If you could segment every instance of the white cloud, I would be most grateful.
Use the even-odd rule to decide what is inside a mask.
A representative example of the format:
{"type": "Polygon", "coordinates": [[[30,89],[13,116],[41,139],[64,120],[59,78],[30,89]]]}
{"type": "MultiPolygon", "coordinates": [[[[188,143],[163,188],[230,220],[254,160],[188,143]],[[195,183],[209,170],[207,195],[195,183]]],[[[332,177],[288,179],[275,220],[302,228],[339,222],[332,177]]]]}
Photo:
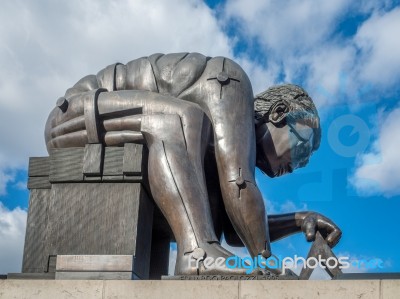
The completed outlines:
{"type": "Polygon", "coordinates": [[[0,274],[3,274],[15,272],[20,272],[22,267],[22,257],[25,234],[27,214],[26,212],[18,207],[13,210],[8,210],[0,201],[0,274]]]}
{"type": "Polygon", "coordinates": [[[19,181],[14,184],[13,185],[14,188],[18,190],[27,190],[27,181],[19,181]]]}
{"type": "Polygon", "coordinates": [[[386,197],[400,195],[400,161],[398,155],[400,144],[399,132],[400,128],[400,107],[381,117],[379,135],[373,145],[371,151],[361,155],[359,158],[359,164],[350,180],[361,195],[370,195],[383,193],[386,197]]]}
{"type": "Polygon", "coordinates": [[[375,13],[372,17],[362,24],[355,37],[355,43],[362,51],[362,64],[360,70],[360,78],[377,84],[381,84],[385,86],[390,86],[398,82],[400,75],[400,40],[397,36],[400,25],[400,6],[388,12],[381,12],[375,13]]]}
{"type": "Polygon", "coordinates": [[[378,1],[374,0],[359,0],[358,4],[360,8],[360,12],[366,13],[366,14],[375,12],[380,11],[388,11],[396,2],[396,0],[382,0],[378,1]]]}
{"type": "Polygon", "coordinates": [[[257,36],[267,49],[272,50],[274,55],[284,55],[287,53],[297,52],[300,54],[310,50],[318,43],[329,38],[329,34],[334,30],[334,23],[342,13],[346,11],[351,3],[351,1],[345,0],[334,1],[294,0],[279,1],[237,0],[231,0],[226,2],[226,11],[227,17],[237,18],[246,33],[257,36]]]}
{"type": "Polygon", "coordinates": [[[13,182],[15,179],[15,173],[10,171],[6,169],[1,169],[0,167],[0,196],[8,194],[7,193],[7,187],[8,183],[13,182]]]}
{"type": "MultiPolygon", "coordinates": [[[[351,71],[351,67],[355,58],[355,50],[352,46],[325,45],[318,49],[314,54],[304,58],[304,60],[297,63],[299,64],[308,65],[309,71],[307,78],[305,78],[306,88],[310,90],[321,106],[324,105],[344,101],[339,97],[348,93],[350,88],[349,84],[351,84],[346,77],[351,71]]],[[[291,69],[297,69],[294,65],[291,69]]]]}
{"type": "Polygon", "coordinates": [[[355,58],[355,50],[353,44],[344,42],[340,38],[333,36],[336,26],[353,5],[349,0],[332,1],[319,1],[307,0],[295,1],[289,0],[277,2],[269,1],[256,1],[232,0],[226,2],[226,17],[237,21],[238,26],[248,39],[255,38],[264,48],[265,55],[268,60],[268,71],[264,71],[268,79],[262,83],[281,83],[278,81],[301,83],[308,90],[319,106],[339,101],[338,91],[343,88],[342,80],[343,74],[351,72],[355,58]]]}
{"type": "Polygon", "coordinates": [[[243,56],[236,58],[236,60],[239,64],[249,76],[252,84],[253,90],[255,95],[263,91],[268,87],[274,85],[277,80],[279,73],[279,66],[272,62],[267,65],[258,64],[253,61],[248,57],[243,56]]]}
{"type": "Polygon", "coordinates": [[[361,93],[366,89],[375,91],[379,94],[388,93],[387,90],[396,89],[400,74],[400,41],[396,37],[397,29],[400,25],[400,8],[389,9],[393,6],[392,1],[374,1],[368,0],[356,2],[345,0],[338,1],[288,0],[278,2],[267,1],[227,0],[225,7],[225,16],[227,20],[234,20],[237,31],[246,39],[252,42],[257,41],[263,49],[257,51],[265,54],[269,67],[264,66],[263,74],[267,75],[265,83],[293,82],[303,85],[314,99],[319,107],[341,103],[357,102],[370,97],[377,101],[376,96],[361,93]],[[350,16],[371,16],[356,29],[356,35],[346,37],[339,29],[341,23],[350,16]]]}

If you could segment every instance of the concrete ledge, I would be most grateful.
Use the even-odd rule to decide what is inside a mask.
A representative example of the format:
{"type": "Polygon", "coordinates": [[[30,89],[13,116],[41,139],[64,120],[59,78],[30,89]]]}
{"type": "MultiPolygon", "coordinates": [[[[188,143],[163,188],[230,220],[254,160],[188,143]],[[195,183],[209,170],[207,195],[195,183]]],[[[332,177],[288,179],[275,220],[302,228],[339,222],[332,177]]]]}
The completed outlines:
{"type": "Polygon", "coordinates": [[[102,281],[71,281],[29,280],[12,280],[9,279],[0,281],[0,299],[9,299],[13,298],[20,299],[35,299],[39,298],[50,299],[55,298],[59,299],[70,298],[81,298],[94,299],[103,298],[104,282],[102,281]]]}
{"type": "Polygon", "coordinates": [[[0,299],[19,298],[33,298],[56,299],[73,298],[91,299],[138,298],[153,298],[178,299],[183,298],[232,299],[247,299],[270,298],[276,299],[285,298],[307,299],[318,298],[330,298],[335,299],[339,298],[386,299],[398,299],[400,292],[400,280],[360,280],[338,281],[104,281],[84,280],[76,281],[60,280],[56,281],[44,280],[0,280],[0,299]]]}

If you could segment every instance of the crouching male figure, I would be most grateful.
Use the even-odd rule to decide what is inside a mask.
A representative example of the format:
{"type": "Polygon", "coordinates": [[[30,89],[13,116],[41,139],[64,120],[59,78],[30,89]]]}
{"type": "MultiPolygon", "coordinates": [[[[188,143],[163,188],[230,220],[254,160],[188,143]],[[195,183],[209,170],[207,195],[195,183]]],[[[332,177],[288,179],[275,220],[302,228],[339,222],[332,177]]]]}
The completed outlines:
{"type": "Polygon", "coordinates": [[[267,219],[263,198],[255,182],[255,166],[271,177],[281,176],[307,164],[309,158],[319,145],[321,134],[318,114],[310,97],[302,88],[292,85],[272,87],[254,98],[250,81],[241,67],[231,60],[223,57],[209,57],[196,53],[156,54],[131,61],[126,64],[112,64],[96,74],[84,77],[66,92],[50,115],[46,126],[45,137],[49,152],[54,148],[79,147],[89,143],[102,143],[106,146],[119,146],[129,142],[146,144],[149,151],[148,168],[148,190],[170,225],[177,243],[178,250],[175,274],[243,274],[244,269],[211,269],[198,262],[199,267],[190,266],[188,258],[227,257],[233,255],[219,244],[223,229],[228,243],[243,243],[254,257],[261,255],[268,258],[271,254],[270,242],[299,231],[305,232],[308,241],[314,239],[316,231],[322,231],[331,247],[337,243],[341,234],[339,228],[327,218],[317,213],[307,212],[271,216],[267,219]],[[221,215],[226,213],[228,220],[221,220],[221,215]]]}

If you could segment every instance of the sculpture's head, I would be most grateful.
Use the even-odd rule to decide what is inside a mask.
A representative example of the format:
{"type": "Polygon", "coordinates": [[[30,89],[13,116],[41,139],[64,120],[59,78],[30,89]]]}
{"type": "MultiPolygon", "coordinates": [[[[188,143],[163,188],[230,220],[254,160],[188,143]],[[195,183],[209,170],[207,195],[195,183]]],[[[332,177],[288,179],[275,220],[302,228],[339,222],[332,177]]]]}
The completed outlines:
{"type": "Polygon", "coordinates": [[[257,167],[269,176],[274,177],[280,176],[286,173],[290,173],[295,169],[303,167],[307,164],[312,153],[317,150],[320,144],[321,134],[320,122],[318,113],[312,100],[303,88],[290,84],[284,84],[286,85],[274,86],[259,94],[255,98],[255,118],[257,146],[257,167]]]}

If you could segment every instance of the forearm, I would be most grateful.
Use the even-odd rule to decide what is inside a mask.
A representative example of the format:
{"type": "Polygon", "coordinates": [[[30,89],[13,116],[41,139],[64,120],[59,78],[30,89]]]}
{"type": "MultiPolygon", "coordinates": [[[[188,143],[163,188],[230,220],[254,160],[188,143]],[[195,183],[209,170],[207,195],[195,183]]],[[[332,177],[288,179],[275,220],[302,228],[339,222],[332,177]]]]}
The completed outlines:
{"type": "Polygon", "coordinates": [[[294,213],[289,213],[285,214],[273,215],[268,216],[268,222],[270,238],[271,242],[275,241],[293,234],[298,233],[302,231],[302,224],[304,219],[309,212],[296,212],[294,213]]]}

